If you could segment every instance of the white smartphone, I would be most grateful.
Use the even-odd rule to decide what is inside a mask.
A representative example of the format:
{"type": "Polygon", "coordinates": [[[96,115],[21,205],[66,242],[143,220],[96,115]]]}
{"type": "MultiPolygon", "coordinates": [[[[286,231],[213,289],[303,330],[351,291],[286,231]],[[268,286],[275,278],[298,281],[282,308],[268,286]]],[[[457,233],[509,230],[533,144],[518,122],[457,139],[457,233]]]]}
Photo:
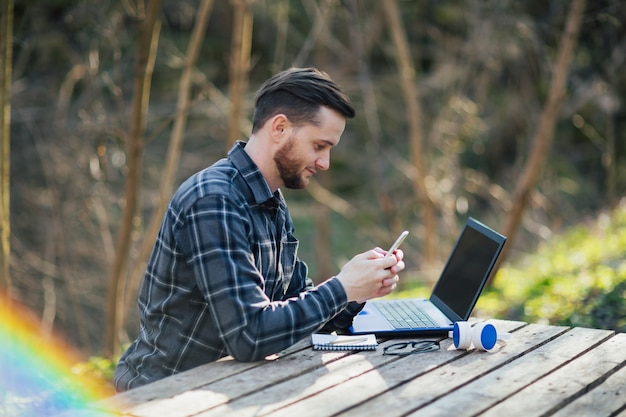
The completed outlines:
{"type": "Polygon", "coordinates": [[[394,243],[387,252],[385,256],[385,258],[389,257],[396,250],[407,236],[410,233],[406,230],[399,235],[399,236],[394,243]]]}

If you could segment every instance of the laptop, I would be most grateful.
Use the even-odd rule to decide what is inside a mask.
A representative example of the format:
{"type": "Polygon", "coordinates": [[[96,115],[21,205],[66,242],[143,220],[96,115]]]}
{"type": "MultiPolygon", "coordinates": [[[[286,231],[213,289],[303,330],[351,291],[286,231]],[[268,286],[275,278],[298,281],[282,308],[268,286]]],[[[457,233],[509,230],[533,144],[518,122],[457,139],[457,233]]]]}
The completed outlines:
{"type": "Polygon", "coordinates": [[[378,299],[367,302],[364,308],[354,319],[349,331],[354,334],[374,333],[378,336],[405,336],[417,334],[447,332],[451,330],[456,321],[467,321],[489,277],[506,241],[506,237],[496,232],[480,222],[470,217],[466,222],[439,278],[433,289],[429,299],[412,298],[408,299],[378,299]]]}

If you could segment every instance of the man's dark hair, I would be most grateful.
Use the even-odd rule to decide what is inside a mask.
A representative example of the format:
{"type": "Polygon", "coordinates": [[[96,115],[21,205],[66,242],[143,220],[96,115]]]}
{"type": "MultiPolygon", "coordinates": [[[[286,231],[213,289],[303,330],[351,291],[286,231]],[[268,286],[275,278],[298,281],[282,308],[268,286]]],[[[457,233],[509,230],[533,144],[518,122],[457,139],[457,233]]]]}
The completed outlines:
{"type": "Polygon", "coordinates": [[[354,118],[355,112],[348,97],[330,77],[327,73],[313,68],[290,68],[272,77],[261,86],[255,97],[255,109],[253,119],[252,133],[261,128],[269,118],[280,113],[285,114],[290,121],[297,126],[307,123],[318,124],[317,116],[320,106],[326,106],[338,112],[346,118],[354,118]]]}

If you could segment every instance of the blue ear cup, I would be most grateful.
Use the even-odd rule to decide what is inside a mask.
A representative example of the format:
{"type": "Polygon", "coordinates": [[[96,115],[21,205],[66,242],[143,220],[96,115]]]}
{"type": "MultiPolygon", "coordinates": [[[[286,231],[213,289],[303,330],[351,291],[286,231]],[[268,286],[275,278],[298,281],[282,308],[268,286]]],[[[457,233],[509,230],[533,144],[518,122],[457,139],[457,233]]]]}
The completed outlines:
{"type": "Polygon", "coordinates": [[[486,323],[478,323],[472,330],[472,342],[477,349],[488,351],[494,348],[498,339],[498,334],[495,328],[492,324],[486,323]]]}
{"type": "Polygon", "coordinates": [[[477,350],[490,351],[496,346],[497,340],[502,339],[508,339],[511,335],[508,333],[498,333],[494,325],[489,323],[478,323],[472,328],[469,323],[465,321],[455,322],[452,331],[449,335],[453,338],[453,343],[456,349],[469,349],[473,345],[477,350]]]}
{"type": "Polygon", "coordinates": [[[471,337],[472,331],[471,327],[467,321],[463,321],[461,322],[455,322],[453,327],[452,336],[454,345],[456,349],[468,349],[472,343],[472,339],[471,337]]]}

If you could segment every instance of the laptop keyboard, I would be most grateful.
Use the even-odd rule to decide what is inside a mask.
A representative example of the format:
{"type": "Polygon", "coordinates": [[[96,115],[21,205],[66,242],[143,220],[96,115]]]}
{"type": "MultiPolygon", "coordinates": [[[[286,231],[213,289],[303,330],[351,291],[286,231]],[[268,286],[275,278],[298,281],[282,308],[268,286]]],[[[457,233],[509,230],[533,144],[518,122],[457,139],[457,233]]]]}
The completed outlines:
{"type": "Polygon", "coordinates": [[[406,329],[428,327],[434,328],[439,326],[434,321],[413,302],[409,300],[392,300],[378,304],[377,307],[388,321],[397,329],[406,329]]]}

